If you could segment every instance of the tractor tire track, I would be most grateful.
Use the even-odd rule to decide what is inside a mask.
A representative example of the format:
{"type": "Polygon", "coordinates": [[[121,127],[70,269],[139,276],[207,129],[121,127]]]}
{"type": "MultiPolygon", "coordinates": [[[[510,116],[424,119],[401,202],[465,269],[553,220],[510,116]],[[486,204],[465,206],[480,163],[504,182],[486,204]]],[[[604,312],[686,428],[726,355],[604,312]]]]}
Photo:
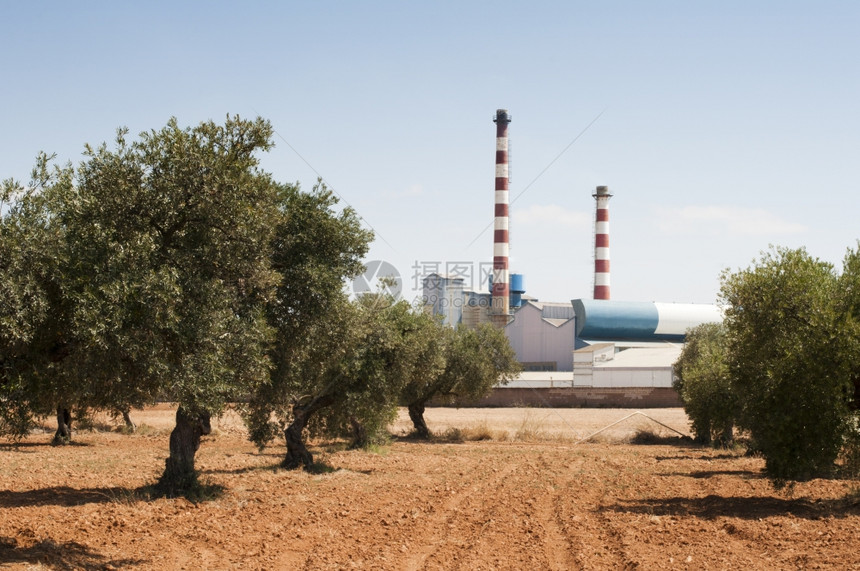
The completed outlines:
{"type": "Polygon", "coordinates": [[[474,512],[482,509],[474,505],[489,494],[485,491],[499,486],[517,470],[516,464],[509,463],[501,468],[478,463],[470,473],[473,482],[459,490],[450,490],[451,496],[446,499],[422,522],[423,534],[414,538],[414,542],[420,540],[421,544],[406,560],[401,562],[400,568],[410,571],[422,569],[441,569],[458,567],[457,560],[464,544],[463,540],[457,531],[457,527],[469,526],[475,519],[474,512]]]}

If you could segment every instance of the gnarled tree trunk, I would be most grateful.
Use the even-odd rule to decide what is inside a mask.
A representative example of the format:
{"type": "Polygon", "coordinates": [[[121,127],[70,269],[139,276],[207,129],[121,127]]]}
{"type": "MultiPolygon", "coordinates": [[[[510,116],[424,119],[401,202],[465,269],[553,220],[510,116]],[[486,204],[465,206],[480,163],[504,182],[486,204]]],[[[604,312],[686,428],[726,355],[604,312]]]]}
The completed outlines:
{"type": "Polygon", "coordinates": [[[192,413],[180,406],[176,413],[176,425],[171,433],[169,442],[170,454],[166,461],[165,470],[158,484],[159,489],[167,495],[179,495],[194,489],[198,485],[195,467],[195,455],[200,445],[201,436],[211,434],[210,416],[208,412],[200,412],[192,413]]]}
{"type": "Polygon", "coordinates": [[[62,405],[58,405],[56,417],[57,421],[57,429],[52,442],[54,445],[67,444],[71,441],[72,436],[71,421],[72,421],[70,411],[62,405]]]}
{"type": "Polygon", "coordinates": [[[368,444],[368,437],[366,429],[357,418],[353,416],[349,419],[353,434],[353,441],[350,446],[351,449],[358,449],[366,447],[368,444]]]}
{"type": "Polygon", "coordinates": [[[303,433],[313,413],[333,403],[335,399],[330,395],[319,397],[306,404],[297,404],[293,406],[293,420],[284,432],[287,446],[287,453],[282,465],[286,469],[294,469],[301,467],[308,469],[313,465],[313,457],[305,445],[303,439],[303,433]]]}
{"type": "Polygon", "coordinates": [[[415,431],[415,435],[419,438],[424,439],[430,439],[431,433],[423,416],[425,409],[425,401],[419,401],[408,405],[408,410],[411,421],[412,420],[415,431]]]}
{"type": "Polygon", "coordinates": [[[718,438],[718,445],[722,447],[726,447],[731,446],[734,441],[734,422],[727,422],[718,438]]]}
{"type": "Polygon", "coordinates": [[[130,416],[130,411],[127,409],[121,411],[122,416],[124,421],[127,432],[132,433],[136,432],[136,425],[130,416]]]}

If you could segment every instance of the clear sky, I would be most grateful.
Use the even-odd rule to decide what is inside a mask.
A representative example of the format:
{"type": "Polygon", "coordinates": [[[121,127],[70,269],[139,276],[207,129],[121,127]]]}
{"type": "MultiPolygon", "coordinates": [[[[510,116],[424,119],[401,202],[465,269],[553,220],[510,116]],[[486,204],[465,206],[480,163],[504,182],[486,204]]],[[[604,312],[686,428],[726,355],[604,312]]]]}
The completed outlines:
{"type": "Polygon", "coordinates": [[[262,163],[280,181],[296,181],[310,189],[319,174],[378,234],[367,260],[385,260],[401,271],[407,298],[414,296],[416,268],[468,266],[473,274],[491,260],[496,108],[511,112],[511,254],[512,271],[524,274],[529,294],[550,302],[592,296],[594,188],[610,186],[612,299],[714,303],[722,270],[748,266],[769,244],[807,248],[810,253],[838,265],[860,236],[860,7],[857,1],[771,1],[367,2],[23,2],[0,0],[0,177],[26,181],[38,151],[56,152],[61,161],[79,162],[83,144],[111,141],[119,125],[135,133],[161,127],[174,115],[184,127],[231,114],[269,118],[278,133],[274,150],[262,163]]]}

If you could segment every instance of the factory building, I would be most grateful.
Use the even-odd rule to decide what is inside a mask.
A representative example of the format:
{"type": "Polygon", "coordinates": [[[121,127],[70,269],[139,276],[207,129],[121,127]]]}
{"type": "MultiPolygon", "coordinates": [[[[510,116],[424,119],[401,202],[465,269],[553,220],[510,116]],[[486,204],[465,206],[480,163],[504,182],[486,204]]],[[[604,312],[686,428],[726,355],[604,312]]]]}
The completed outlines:
{"type": "Polygon", "coordinates": [[[672,366],[680,354],[687,329],[703,323],[722,321],[721,311],[716,305],[616,301],[610,299],[609,200],[613,196],[607,186],[598,186],[592,196],[595,200],[593,299],[577,299],[560,303],[543,302],[526,294],[523,275],[510,273],[508,131],[512,116],[506,109],[498,109],[493,119],[496,126],[493,243],[493,270],[485,292],[465,288],[463,278],[433,273],[423,279],[424,306],[450,326],[476,327],[483,323],[491,323],[503,329],[523,368],[523,373],[509,385],[498,388],[479,405],[508,406],[515,404],[542,406],[675,406],[680,403],[672,386],[673,376],[672,366]]]}
{"type": "MultiPolygon", "coordinates": [[[[516,301],[510,300],[511,312],[503,329],[525,372],[573,372],[572,379],[588,377],[590,368],[603,370],[591,381],[574,382],[574,386],[618,386],[621,381],[609,378],[610,373],[637,366],[662,369],[661,375],[649,375],[656,386],[671,387],[671,376],[668,372],[680,353],[687,330],[699,324],[722,321],[721,311],[716,305],[574,299],[569,302],[543,302],[518,289],[516,301]]],[[[433,274],[423,279],[425,306],[450,326],[476,327],[479,323],[493,323],[491,293],[464,289],[462,278],[433,274]]],[[[541,375],[530,375],[536,383],[541,375]]]]}
{"type": "Polygon", "coordinates": [[[533,372],[572,371],[573,365],[573,350],[575,346],[575,321],[573,308],[570,304],[558,303],[549,303],[527,300],[514,314],[512,319],[505,327],[505,332],[513,349],[516,353],[524,371],[533,372]]]}

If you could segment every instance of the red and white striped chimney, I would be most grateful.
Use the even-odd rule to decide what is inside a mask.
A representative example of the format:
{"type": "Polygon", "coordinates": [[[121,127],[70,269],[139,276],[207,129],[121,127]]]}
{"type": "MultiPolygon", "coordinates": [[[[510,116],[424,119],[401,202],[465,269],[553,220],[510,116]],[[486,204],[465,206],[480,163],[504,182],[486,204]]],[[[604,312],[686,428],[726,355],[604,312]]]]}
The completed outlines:
{"type": "Polygon", "coordinates": [[[610,300],[610,260],[609,237],[609,216],[608,201],[612,197],[607,186],[598,186],[593,196],[596,200],[595,249],[594,292],[593,296],[594,300],[610,300]]]}
{"type": "Polygon", "coordinates": [[[511,121],[511,117],[506,109],[498,109],[493,120],[496,125],[495,203],[494,240],[493,274],[492,291],[492,305],[491,312],[494,322],[501,326],[506,325],[509,312],[509,195],[508,144],[508,125],[511,121]]]}

